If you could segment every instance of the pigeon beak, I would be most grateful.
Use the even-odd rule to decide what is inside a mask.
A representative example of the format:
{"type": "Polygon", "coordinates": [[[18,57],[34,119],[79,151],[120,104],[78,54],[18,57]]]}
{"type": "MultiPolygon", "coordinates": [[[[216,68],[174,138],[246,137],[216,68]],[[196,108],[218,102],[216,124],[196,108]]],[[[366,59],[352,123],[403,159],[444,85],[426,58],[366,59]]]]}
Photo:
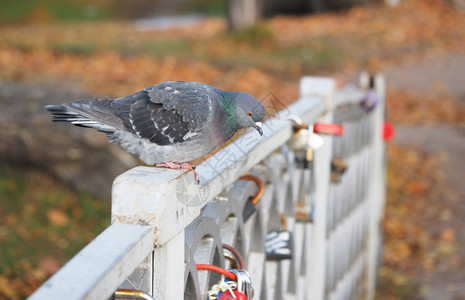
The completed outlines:
{"type": "Polygon", "coordinates": [[[263,136],[262,123],[260,122],[255,122],[255,126],[254,127],[258,132],[261,136],[263,136]]]}

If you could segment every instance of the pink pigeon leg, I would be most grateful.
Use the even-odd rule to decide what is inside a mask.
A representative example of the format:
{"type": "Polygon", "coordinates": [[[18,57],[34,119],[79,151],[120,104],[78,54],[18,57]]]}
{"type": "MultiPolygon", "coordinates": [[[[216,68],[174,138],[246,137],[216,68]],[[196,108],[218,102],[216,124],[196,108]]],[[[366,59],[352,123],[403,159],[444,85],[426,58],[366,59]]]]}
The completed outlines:
{"type": "Polygon", "coordinates": [[[163,163],[158,163],[154,166],[159,167],[164,167],[172,169],[180,169],[181,167],[181,165],[170,161],[163,163]]]}
{"type": "Polygon", "coordinates": [[[178,164],[170,161],[163,163],[158,163],[154,166],[159,167],[166,167],[172,169],[182,169],[193,170],[195,177],[196,182],[199,182],[199,174],[197,170],[196,171],[196,167],[187,163],[178,164]]]}

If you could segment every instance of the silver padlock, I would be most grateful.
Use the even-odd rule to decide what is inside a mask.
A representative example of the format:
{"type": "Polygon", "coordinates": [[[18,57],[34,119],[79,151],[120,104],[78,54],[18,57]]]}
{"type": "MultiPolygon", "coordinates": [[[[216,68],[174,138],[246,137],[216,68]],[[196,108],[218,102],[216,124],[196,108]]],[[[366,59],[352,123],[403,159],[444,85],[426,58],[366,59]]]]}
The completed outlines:
{"type": "Polygon", "coordinates": [[[248,300],[253,298],[253,291],[251,279],[250,275],[246,270],[242,269],[236,270],[238,269],[234,269],[229,271],[232,272],[236,274],[237,278],[237,291],[244,294],[248,300]]]}
{"type": "Polygon", "coordinates": [[[288,142],[288,146],[292,149],[296,156],[302,156],[304,153],[308,143],[308,139],[309,133],[308,126],[305,124],[303,122],[299,117],[292,115],[287,118],[290,120],[294,123],[294,135],[290,138],[288,142]]]}
{"type": "Polygon", "coordinates": [[[306,154],[306,160],[308,161],[312,161],[314,152],[316,150],[322,146],[324,142],[322,138],[319,135],[312,132],[310,132],[308,136],[306,154]]]}
{"type": "Polygon", "coordinates": [[[288,146],[293,150],[297,158],[301,160],[305,159],[305,161],[310,162],[313,160],[314,151],[323,145],[323,139],[317,134],[313,133],[313,126],[309,123],[308,128],[304,128],[298,129],[288,142],[288,146]]]}
{"type": "Polygon", "coordinates": [[[299,152],[303,152],[307,148],[309,135],[309,130],[304,128],[302,128],[295,132],[294,134],[288,142],[288,145],[297,155],[299,152]]]}

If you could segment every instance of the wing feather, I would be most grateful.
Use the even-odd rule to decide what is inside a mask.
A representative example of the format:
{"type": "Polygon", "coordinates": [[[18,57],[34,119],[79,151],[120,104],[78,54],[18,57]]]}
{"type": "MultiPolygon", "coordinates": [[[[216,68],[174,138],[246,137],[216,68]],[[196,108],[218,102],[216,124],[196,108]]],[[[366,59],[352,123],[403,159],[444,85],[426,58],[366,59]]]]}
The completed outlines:
{"type": "Polygon", "coordinates": [[[111,108],[114,112],[122,121],[127,130],[134,133],[139,136],[159,145],[168,145],[176,143],[181,143],[196,136],[201,133],[204,128],[206,121],[211,117],[212,103],[209,86],[199,83],[177,82],[166,82],[161,84],[150,87],[144,90],[122,98],[115,99],[111,104],[111,108]]]}

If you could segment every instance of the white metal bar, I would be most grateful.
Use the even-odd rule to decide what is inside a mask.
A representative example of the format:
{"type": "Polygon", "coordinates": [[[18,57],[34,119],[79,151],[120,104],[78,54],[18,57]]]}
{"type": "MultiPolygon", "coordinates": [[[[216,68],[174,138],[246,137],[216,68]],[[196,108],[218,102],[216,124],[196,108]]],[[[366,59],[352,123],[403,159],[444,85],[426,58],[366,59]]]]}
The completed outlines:
{"type": "Polygon", "coordinates": [[[121,289],[125,289],[136,290],[147,293],[147,294],[152,295],[153,293],[153,255],[150,254],[133,272],[118,288],[121,289]]]}
{"type": "Polygon", "coordinates": [[[111,296],[118,287],[153,250],[153,230],[151,226],[147,226],[123,224],[112,224],[94,240],[83,249],[70,261],[36,291],[29,299],[33,300],[52,299],[105,299],[111,296]]]}
{"type": "Polygon", "coordinates": [[[368,193],[369,207],[368,235],[367,264],[367,286],[366,299],[374,299],[376,280],[377,267],[378,263],[377,261],[380,242],[380,223],[383,211],[385,198],[385,190],[384,145],[382,134],[382,129],[384,118],[385,94],[385,87],[383,77],[378,75],[375,82],[375,87],[381,100],[376,109],[375,114],[373,141],[371,146],[372,152],[370,168],[370,177],[371,181],[369,185],[368,193]]]}
{"type": "Polygon", "coordinates": [[[339,106],[347,104],[359,104],[363,99],[365,95],[363,91],[356,89],[353,90],[342,90],[336,91],[334,92],[333,101],[333,108],[337,108],[339,106]]]}
{"type": "Polygon", "coordinates": [[[249,255],[249,263],[247,266],[247,270],[248,270],[250,275],[251,275],[252,282],[255,292],[256,295],[263,295],[261,294],[265,291],[261,291],[261,287],[265,284],[261,282],[264,277],[265,267],[264,269],[265,261],[265,255],[264,253],[254,252],[250,252],[249,255]]]}
{"type": "Polygon", "coordinates": [[[184,231],[180,231],[176,236],[163,246],[158,247],[154,250],[153,281],[154,299],[184,299],[184,277],[185,265],[184,261],[185,251],[185,238],[184,231]]]}
{"type": "MultiPolygon", "coordinates": [[[[326,262],[327,247],[326,243],[327,213],[326,211],[329,194],[330,170],[330,164],[332,153],[332,146],[333,138],[330,136],[322,136],[324,142],[323,146],[316,150],[314,159],[315,185],[315,217],[312,238],[312,245],[310,249],[310,260],[309,285],[306,298],[320,300],[324,299],[325,290],[326,262]]],[[[335,82],[332,78],[310,77],[304,77],[301,81],[301,93],[311,95],[318,95],[324,98],[327,110],[325,114],[315,120],[323,122],[331,123],[333,119],[332,106],[332,99],[335,87],[335,82]]]]}

